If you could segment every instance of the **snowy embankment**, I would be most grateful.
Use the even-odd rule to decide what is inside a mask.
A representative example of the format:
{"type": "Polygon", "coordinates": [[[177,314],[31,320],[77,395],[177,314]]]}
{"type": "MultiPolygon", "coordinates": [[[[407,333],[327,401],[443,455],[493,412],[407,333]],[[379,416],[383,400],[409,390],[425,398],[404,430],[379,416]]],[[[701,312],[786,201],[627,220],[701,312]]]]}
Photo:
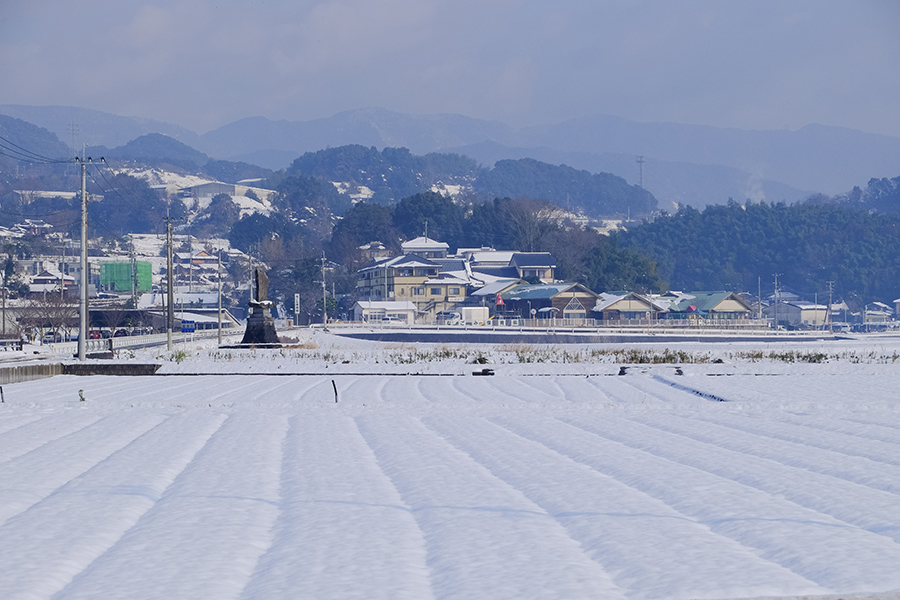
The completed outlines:
{"type": "Polygon", "coordinates": [[[343,340],[319,333],[298,341],[297,347],[273,351],[196,349],[138,351],[136,360],[164,359],[163,377],[59,377],[5,386],[0,412],[0,598],[724,598],[876,593],[878,598],[895,598],[900,587],[900,367],[892,340],[845,342],[816,348],[756,345],[646,345],[639,348],[395,345],[343,340]],[[485,367],[496,371],[493,377],[472,376],[485,367]],[[621,368],[630,359],[648,361],[621,368]]]}

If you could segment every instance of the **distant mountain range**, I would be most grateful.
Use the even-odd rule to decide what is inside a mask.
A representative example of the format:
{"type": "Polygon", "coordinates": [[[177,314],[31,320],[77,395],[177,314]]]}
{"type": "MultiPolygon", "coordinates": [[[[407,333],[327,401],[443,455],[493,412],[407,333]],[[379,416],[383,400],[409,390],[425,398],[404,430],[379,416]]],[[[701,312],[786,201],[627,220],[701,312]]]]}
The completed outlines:
{"type": "Polygon", "coordinates": [[[374,108],[343,112],[329,118],[295,122],[274,121],[261,117],[245,118],[201,135],[177,126],[147,119],[123,117],[85,109],[57,106],[36,107],[0,104],[0,113],[28,121],[51,131],[71,145],[71,125],[75,122],[77,143],[116,147],[148,133],[162,133],[213,158],[245,162],[277,170],[284,168],[303,153],[350,144],[377,147],[404,147],[419,155],[438,151],[465,154],[490,167],[497,160],[531,158],[553,164],[562,164],[596,173],[608,172],[624,178],[631,184],[639,183],[642,165],[642,185],[658,199],[660,208],[672,210],[676,204],[704,205],[744,199],[795,202],[815,192],[837,194],[865,184],[872,178],[896,177],[900,162],[900,138],[812,124],[797,131],[752,131],[667,123],[639,123],[614,117],[599,116],[543,126],[516,129],[500,122],[486,121],[455,115],[410,115],[374,108]],[[639,156],[645,157],[641,166],[636,162],[639,156]]]}

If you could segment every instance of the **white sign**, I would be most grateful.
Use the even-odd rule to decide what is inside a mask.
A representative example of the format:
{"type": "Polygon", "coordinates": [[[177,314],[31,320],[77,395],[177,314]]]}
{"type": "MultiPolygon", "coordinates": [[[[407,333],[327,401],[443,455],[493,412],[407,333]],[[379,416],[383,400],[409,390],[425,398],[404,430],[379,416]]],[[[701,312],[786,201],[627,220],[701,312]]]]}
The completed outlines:
{"type": "Polygon", "coordinates": [[[299,314],[300,310],[300,294],[295,292],[294,297],[294,310],[295,314],[299,314]]]}

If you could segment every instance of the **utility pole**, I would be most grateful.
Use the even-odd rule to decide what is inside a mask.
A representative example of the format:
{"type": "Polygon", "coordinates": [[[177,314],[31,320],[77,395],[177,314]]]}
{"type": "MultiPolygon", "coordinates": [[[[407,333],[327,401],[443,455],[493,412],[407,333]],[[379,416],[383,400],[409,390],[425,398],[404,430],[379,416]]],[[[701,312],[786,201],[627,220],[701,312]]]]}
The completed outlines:
{"type": "Polygon", "coordinates": [[[167,323],[166,327],[167,331],[167,351],[171,352],[173,348],[174,307],[174,291],[173,284],[174,280],[173,273],[173,246],[172,219],[166,216],[167,234],[167,323]]]}
{"type": "Polygon", "coordinates": [[[322,259],[322,269],[321,273],[322,279],[323,303],[323,327],[327,326],[327,290],[325,278],[325,268],[326,260],[325,253],[323,250],[322,259]]]}
{"type": "Polygon", "coordinates": [[[829,324],[829,332],[833,335],[833,316],[832,312],[833,300],[833,290],[835,282],[832,280],[827,282],[829,294],[829,301],[827,313],[826,313],[829,324]]]}
{"type": "Polygon", "coordinates": [[[762,320],[762,311],[761,288],[761,278],[762,277],[758,276],[758,302],[757,300],[758,308],[758,320],[762,320]]]}
{"type": "Polygon", "coordinates": [[[814,294],[814,330],[818,331],[818,324],[817,320],[818,312],[818,294],[817,290],[814,294]]]}
{"type": "Polygon", "coordinates": [[[218,269],[217,267],[218,282],[218,345],[222,345],[222,284],[221,261],[221,250],[218,251],[218,269]]]}
{"type": "Polygon", "coordinates": [[[773,311],[774,328],[777,333],[778,325],[778,305],[779,295],[778,278],[779,274],[774,274],[774,313],[773,311]]]}
{"type": "Polygon", "coordinates": [[[193,277],[192,272],[193,262],[192,239],[192,235],[188,233],[189,241],[189,292],[192,292],[192,285],[193,277]]]}
{"type": "Polygon", "coordinates": [[[137,278],[136,261],[133,241],[132,240],[130,249],[131,259],[131,270],[132,278],[131,276],[132,298],[132,305],[134,309],[137,309],[136,299],[137,285],[137,278]]]}
{"type": "Polygon", "coordinates": [[[78,360],[83,362],[86,358],[85,352],[88,324],[88,267],[87,234],[87,205],[88,201],[86,189],[86,164],[93,161],[83,155],[81,159],[74,159],[81,164],[81,199],[82,203],[81,226],[81,256],[80,265],[81,269],[80,284],[80,311],[78,349],[78,360]]]}

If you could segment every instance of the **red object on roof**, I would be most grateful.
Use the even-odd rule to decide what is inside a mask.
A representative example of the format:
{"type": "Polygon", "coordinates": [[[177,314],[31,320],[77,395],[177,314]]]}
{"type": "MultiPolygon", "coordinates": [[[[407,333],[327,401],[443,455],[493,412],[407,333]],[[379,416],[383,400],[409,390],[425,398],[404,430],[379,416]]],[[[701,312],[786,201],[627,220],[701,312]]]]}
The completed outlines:
{"type": "Polygon", "coordinates": [[[698,308],[694,305],[690,305],[687,310],[688,313],[693,312],[695,312],[697,309],[698,308]]]}
{"type": "Polygon", "coordinates": [[[505,305],[505,303],[502,298],[500,294],[498,293],[496,297],[496,305],[505,305]]]}

